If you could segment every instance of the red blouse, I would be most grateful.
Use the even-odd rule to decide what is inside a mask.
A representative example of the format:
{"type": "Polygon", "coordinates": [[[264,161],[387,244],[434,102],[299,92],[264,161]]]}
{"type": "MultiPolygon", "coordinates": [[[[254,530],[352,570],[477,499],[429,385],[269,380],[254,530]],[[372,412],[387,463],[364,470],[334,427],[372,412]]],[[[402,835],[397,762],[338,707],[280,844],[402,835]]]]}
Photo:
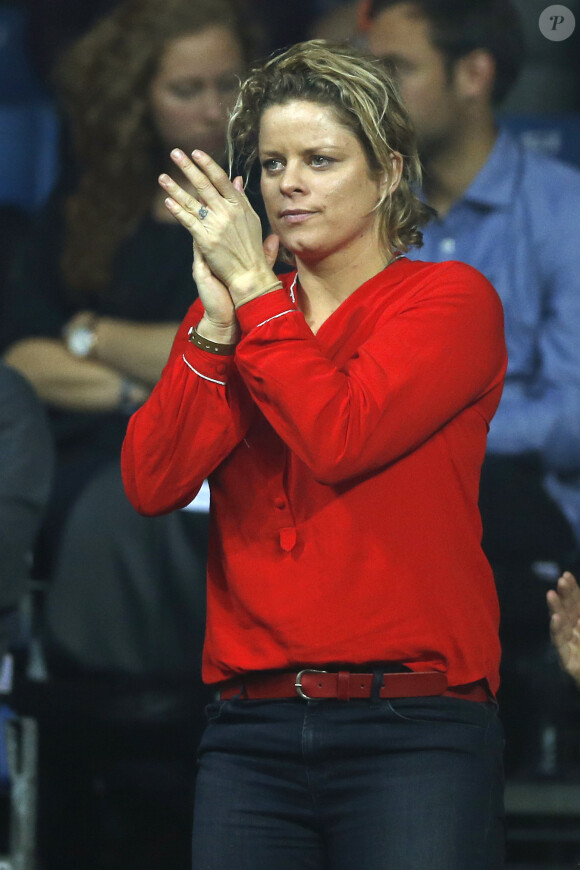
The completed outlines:
{"type": "Polygon", "coordinates": [[[211,490],[211,524],[208,565],[208,612],[202,677],[211,683],[248,671],[396,661],[415,669],[443,669],[452,687],[486,677],[493,691],[499,686],[498,606],[491,569],[481,549],[481,523],[477,505],[479,477],[489,424],[500,398],[507,363],[501,303],[489,282],[473,268],[456,262],[432,264],[402,258],[357,288],[313,335],[288,290],[293,275],[285,276],[285,288],[255,299],[237,310],[243,336],[232,357],[214,355],[188,342],[187,331],[202,318],[201,302],[193,304],[177,335],[161,379],[147,402],[130,420],[121,463],[128,497],[138,511],[154,516],[188,505],[207,476],[211,490]]]}

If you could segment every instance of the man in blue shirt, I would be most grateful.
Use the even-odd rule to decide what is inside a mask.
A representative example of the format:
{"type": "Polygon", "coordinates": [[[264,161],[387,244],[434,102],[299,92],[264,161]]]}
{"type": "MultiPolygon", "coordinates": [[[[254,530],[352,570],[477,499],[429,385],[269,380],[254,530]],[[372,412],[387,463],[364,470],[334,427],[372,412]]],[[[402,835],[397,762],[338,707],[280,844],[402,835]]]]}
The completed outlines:
{"type": "Polygon", "coordinates": [[[516,79],[523,59],[523,42],[518,15],[507,0],[370,0],[366,6],[371,51],[392,63],[417,131],[424,170],[424,196],[439,214],[424,230],[424,247],[413,255],[425,260],[463,260],[483,272],[497,289],[504,305],[509,362],[505,391],[489,435],[487,459],[482,473],[481,494],[485,549],[492,561],[569,560],[580,539],[580,241],[577,234],[580,215],[580,173],[566,165],[523,148],[506,130],[497,132],[493,107],[501,102],[516,79]]]}

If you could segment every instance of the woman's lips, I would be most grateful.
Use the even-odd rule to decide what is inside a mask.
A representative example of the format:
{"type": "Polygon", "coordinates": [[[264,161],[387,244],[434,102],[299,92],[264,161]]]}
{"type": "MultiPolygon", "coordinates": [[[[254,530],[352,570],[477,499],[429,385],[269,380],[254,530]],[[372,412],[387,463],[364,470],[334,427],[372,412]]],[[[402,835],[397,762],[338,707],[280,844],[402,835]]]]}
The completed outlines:
{"type": "Polygon", "coordinates": [[[281,214],[281,219],[285,222],[289,224],[299,224],[307,220],[313,216],[316,212],[302,211],[289,211],[281,214]]]}

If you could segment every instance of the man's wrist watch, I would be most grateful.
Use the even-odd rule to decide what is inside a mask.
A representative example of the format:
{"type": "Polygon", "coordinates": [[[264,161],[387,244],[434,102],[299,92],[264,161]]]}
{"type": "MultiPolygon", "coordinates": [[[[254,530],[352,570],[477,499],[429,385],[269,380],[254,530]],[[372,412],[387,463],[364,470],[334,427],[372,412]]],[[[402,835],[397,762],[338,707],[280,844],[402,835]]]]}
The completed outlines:
{"type": "Polygon", "coordinates": [[[63,338],[66,346],[69,352],[76,357],[87,358],[94,352],[97,344],[97,333],[96,329],[98,319],[96,315],[92,314],[84,322],[80,322],[72,326],[66,326],[63,332],[63,338]]]}

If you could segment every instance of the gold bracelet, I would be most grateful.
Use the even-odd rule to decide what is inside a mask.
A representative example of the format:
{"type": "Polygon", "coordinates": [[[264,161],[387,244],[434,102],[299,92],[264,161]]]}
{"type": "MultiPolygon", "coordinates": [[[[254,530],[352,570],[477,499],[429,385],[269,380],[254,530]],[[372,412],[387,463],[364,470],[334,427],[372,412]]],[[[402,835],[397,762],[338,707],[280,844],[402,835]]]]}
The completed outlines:
{"type": "Polygon", "coordinates": [[[191,327],[188,334],[190,342],[196,346],[211,353],[221,355],[233,355],[235,352],[236,344],[222,344],[214,342],[199,335],[194,327],[191,327]]]}
{"type": "Polygon", "coordinates": [[[281,288],[283,287],[283,283],[279,280],[277,280],[270,285],[265,288],[262,288],[256,291],[234,305],[236,310],[248,302],[260,296],[281,288]]]}

